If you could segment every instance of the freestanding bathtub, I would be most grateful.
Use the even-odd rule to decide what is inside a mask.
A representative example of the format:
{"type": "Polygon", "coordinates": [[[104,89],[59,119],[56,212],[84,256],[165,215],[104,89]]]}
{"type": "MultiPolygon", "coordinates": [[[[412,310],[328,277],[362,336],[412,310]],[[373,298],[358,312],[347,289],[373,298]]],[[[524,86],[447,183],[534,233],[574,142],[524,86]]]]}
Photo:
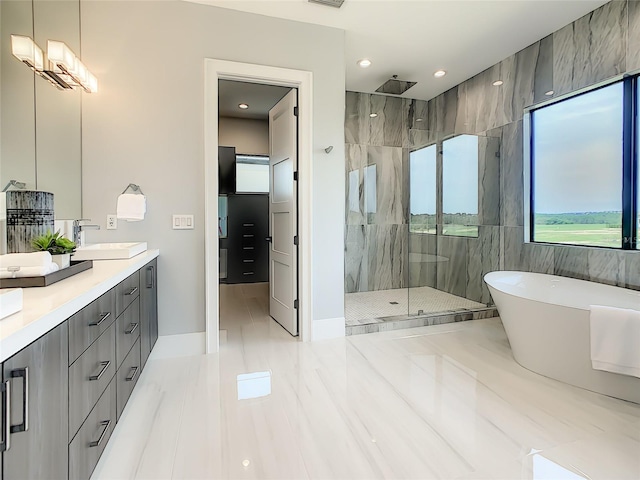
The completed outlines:
{"type": "Polygon", "coordinates": [[[592,369],[590,351],[590,305],[601,305],[640,310],[640,292],[591,282],[544,274],[509,271],[497,271],[486,274],[484,279],[488,286],[501,318],[516,361],[525,368],[548,377],[595,392],[640,404],[640,378],[592,369]]]}

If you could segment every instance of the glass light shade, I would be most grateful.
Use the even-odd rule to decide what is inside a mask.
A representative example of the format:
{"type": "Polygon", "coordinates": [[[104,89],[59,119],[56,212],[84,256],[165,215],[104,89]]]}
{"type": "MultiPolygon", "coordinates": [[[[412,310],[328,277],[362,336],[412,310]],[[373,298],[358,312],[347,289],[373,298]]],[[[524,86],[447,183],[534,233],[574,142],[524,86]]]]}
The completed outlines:
{"type": "Polygon", "coordinates": [[[57,66],[61,66],[69,72],[75,71],[76,62],[76,58],[74,54],[71,50],[65,43],[57,41],[48,40],[47,53],[49,60],[57,66]]]}
{"type": "Polygon", "coordinates": [[[43,61],[44,57],[42,51],[29,36],[11,35],[12,54],[21,61],[26,62],[35,69],[41,71],[43,68],[43,61]]]}
{"type": "Polygon", "coordinates": [[[75,68],[73,74],[80,84],[86,87],[89,72],[85,65],[78,59],[76,57],[76,63],[75,68]]]}
{"type": "Polygon", "coordinates": [[[89,91],[91,93],[96,93],[98,90],[98,83],[97,79],[91,72],[87,71],[87,82],[85,86],[89,91]]]}

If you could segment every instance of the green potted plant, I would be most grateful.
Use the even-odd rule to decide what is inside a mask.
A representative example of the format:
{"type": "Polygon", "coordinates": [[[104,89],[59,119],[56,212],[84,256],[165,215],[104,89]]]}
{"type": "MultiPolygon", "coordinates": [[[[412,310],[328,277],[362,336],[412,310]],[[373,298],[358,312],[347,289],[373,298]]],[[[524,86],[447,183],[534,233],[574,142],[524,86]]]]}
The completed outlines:
{"type": "Polygon", "coordinates": [[[75,251],[76,247],[75,243],[61,235],[59,231],[55,233],[48,231],[46,234],[33,238],[31,242],[32,247],[37,251],[47,251],[51,253],[53,261],[62,269],[70,266],[70,260],[71,254],[75,251]]]}

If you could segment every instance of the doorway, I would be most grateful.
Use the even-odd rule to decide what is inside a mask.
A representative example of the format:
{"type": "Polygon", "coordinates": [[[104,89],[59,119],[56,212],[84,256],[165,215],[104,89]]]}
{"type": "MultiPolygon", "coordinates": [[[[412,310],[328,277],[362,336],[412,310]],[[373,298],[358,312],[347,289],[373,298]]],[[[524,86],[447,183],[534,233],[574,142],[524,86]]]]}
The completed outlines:
{"type": "Polygon", "coordinates": [[[218,191],[219,195],[220,321],[221,341],[240,335],[246,327],[268,327],[272,318],[293,337],[298,336],[297,287],[297,180],[297,89],[293,88],[219,79],[218,159],[219,169],[218,191]]]}
{"type": "Polygon", "coordinates": [[[297,185],[300,192],[297,203],[299,215],[298,230],[298,268],[297,315],[299,319],[299,333],[302,341],[309,341],[311,336],[311,193],[311,169],[312,147],[311,137],[312,101],[312,74],[308,72],[217,60],[205,59],[205,186],[206,210],[205,254],[206,304],[206,352],[211,353],[219,350],[220,302],[218,289],[219,279],[219,238],[218,151],[218,117],[219,97],[218,80],[231,80],[259,84],[280,86],[297,89],[298,113],[298,178],[297,185]]]}

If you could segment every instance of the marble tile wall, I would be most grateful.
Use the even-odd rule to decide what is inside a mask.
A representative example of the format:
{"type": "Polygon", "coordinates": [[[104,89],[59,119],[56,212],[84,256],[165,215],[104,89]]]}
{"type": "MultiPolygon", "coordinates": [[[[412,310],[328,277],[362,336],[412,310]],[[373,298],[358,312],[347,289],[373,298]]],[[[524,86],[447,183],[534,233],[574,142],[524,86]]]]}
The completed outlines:
{"type": "Polygon", "coordinates": [[[390,279],[379,280],[374,277],[388,267],[404,273],[396,284],[433,285],[477,301],[486,301],[488,293],[481,279],[483,273],[498,268],[523,270],[560,275],[640,289],[640,252],[622,252],[597,248],[541,245],[524,243],[523,132],[523,109],[535,103],[598,83],[619,74],[640,70],[640,0],[614,0],[429,101],[415,100],[347,92],[345,140],[347,144],[348,168],[359,162],[381,161],[380,169],[385,172],[384,185],[377,184],[385,203],[374,219],[348,215],[347,224],[406,226],[407,199],[390,193],[401,185],[408,187],[405,175],[409,147],[425,145],[447,136],[465,133],[500,137],[500,158],[484,157],[479,190],[481,197],[481,226],[478,239],[438,238],[437,254],[455,259],[432,275],[421,265],[401,263],[391,266],[390,258],[406,248],[415,253],[416,240],[385,233],[380,244],[378,236],[368,243],[366,228],[364,235],[369,260],[366,269],[358,265],[357,241],[348,244],[347,261],[347,291],[363,291],[374,286],[394,284],[390,279]],[[393,148],[402,148],[402,167],[393,148]],[[498,78],[505,83],[497,88],[491,84],[498,78]],[[389,151],[369,150],[370,147],[389,147],[389,151]],[[368,116],[374,110],[379,116],[372,119],[368,116]]]}

